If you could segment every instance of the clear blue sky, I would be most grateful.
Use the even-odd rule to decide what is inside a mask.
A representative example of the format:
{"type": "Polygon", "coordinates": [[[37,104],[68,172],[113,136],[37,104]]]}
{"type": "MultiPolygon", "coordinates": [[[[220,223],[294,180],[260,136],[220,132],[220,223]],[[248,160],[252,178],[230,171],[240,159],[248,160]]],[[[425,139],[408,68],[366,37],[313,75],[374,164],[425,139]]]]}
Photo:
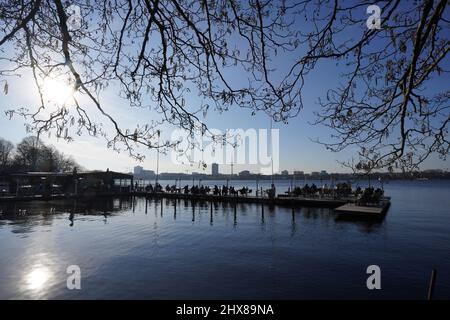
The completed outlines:
{"type": "MultiPolygon", "coordinates": [[[[305,108],[300,113],[297,118],[291,119],[288,125],[274,123],[273,127],[280,130],[280,170],[302,170],[306,172],[325,170],[332,172],[342,172],[347,171],[336,162],[351,159],[355,154],[355,150],[348,149],[340,153],[333,153],[327,150],[321,145],[314,143],[309,139],[319,139],[329,141],[331,132],[323,126],[312,126],[308,122],[314,120],[313,112],[319,108],[317,101],[319,97],[325,97],[327,90],[337,85],[341,80],[339,76],[340,69],[332,62],[320,65],[308,79],[302,95],[305,108]]],[[[136,162],[125,153],[119,153],[106,148],[106,141],[101,138],[95,138],[84,135],[74,136],[76,140],[70,143],[54,138],[43,137],[44,141],[53,145],[66,154],[71,155],[83,166],[89,169],[108,169],[120,171],[129,171],[136,165],[141,165],[148,169],[156,170],[156,151],[141,151],[147,156],[143,163],[136,162]]],[[[28,73],[20,78],[8,78],[9,88],[8,96],[0,92],[0,136],[15,143],[27,135],[23,119],[16,117],[10,120],[4,115],[4,111],[16,107],[26,106],[32,109],[38,105],[36,90],[28,73]]],[[[210,110],[205,120],[209,128],[216,128],[221,130],[241,128],[268,129],[270,124],[269,118],[263,112],[252,117],[249,109],[240,109],[236,107],[226,112],[219,114],[210,110]]],[[[107,111],[115,115],[122,125],[132,127],[137,123],[144,124],[155,116],[152,111],[144,109],[131,109],[125,100],[118,99],[113,88],[102,93],[101,100],[107,111]]],[[[171,161],[170,156],[161,155],[160,166],[160,172],[203,172],[197,163],[190,165],[181,166],[171,161]]],[[[450,167],[449,161],[444,162],[433,156],[423,164],[422,169],[437,168],[446,169],[450,167]]],[[[238,82],[246,78],[245,74],[234,74],[230,75],[232,81],[238,82]]],[[[236,167],[235,172],[246,169],[256,172],[257,167],[242,165],[236,167]]],[[[278,60],[271,66],[276,69],[286,67],[282,60],[278,60]]],[[[177,128],[165,127],[162,134],[170,137],[171,131],[177,128]]],[[[198,100],[193,97],[186,97],[187,104],[195,104],[198,100]]],[[[220,172],[230,172],[229,166],[220,166],[220,172]]],[[[300,29],[302,22],[297,22],[300,29]]],[[[209,166],[205,171],[210,172],[209,166]]]]}

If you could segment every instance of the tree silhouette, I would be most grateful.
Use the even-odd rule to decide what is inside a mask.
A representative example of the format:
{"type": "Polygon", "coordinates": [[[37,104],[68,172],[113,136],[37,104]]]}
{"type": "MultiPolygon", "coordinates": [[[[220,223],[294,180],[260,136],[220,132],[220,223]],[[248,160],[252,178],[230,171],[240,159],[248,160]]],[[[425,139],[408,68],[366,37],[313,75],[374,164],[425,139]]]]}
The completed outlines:
{"type": "Polygon", "coordinates": [[[9,164],[10,166],[11,159],[11,155],[14,148],[14,146],[11,142],[4,139],[0,137],[0,173],[2,173],[9,164]]]}
{"type": "MultiPolygon", "coordinates": [[[[378,1],[381,11],[381,29],[366,27],[368,2],[328,0],[307,1],[231,0],[199,1],[177,0],[39,1],[0,1],[0,76],[8,76],[30,71],[40,95],[39,110],[10,109],[8,116],[19,114],[29,119],[29,129],[38,133],[55,132],[57,136],[71,140],[74,132],[80,134],[102,135],[108,139],[108,146],[118,150],[125,148],[133,157],[142,158],[136,149],[137,145],[155,148],[174,146],[176,142],[164,141],[158,144],[157,133],[162,125],[168,124],[185,129],[192,133],[211,134],[214,141],[223,138],[212,135],[202,117],[211,109],[220,112],[234,106],[265,112],[276,121],[287,122],[303,108],[302,91],[309,77],[320,63],[332,60],[342,65],[341,86],[332,89],[320,100],[321,108],[316,121],[335,130],[332,141],[319,141],[332,150],[339,151],[349,146],[358,146],[360,150],[357,165],[371,168],[394,167],[411,168],[417,166],[432,154],[447,155],[449,150],[448,133],[449,112],[448,91],[428,88],[434,81],[449,78],[445,67],[449,44],[449,25],[447,0],[418,2],[378,1]],[[101,95],[107,87],[111,88],[132,107],[152,108],[160,115],[143,125],[124,129],[102,101],[101,95]],[[73,88],[72,108],[62,104],[49,114],[43,111],[47,108],[42,89],[45,78],[64,78],[73,88]],[[103,129],[102,122],[111,124],[115,130],[112,136],[103,129]],[[101,117],[94,122],[87,100],[101,117]],[[188,95],[200,97],[200,102],[185,102],[188,95]],[[231,74],[243,74],[242,81],[235,81],[231,74]],[[70,14],[73,8],[79,8],[80,17],[70,14]]],[[[4,92],[8,93],[8,82],[4,81],[4,92]]]]}
{"type": "Polygon", "coordinates": [[[46,145],[39,139],[36,137],[31,136],[23,138],[21,142],[17,144],[15,149],[12,143],[0,137],[0,174],[7,174],[13,172],[28,172],[32,171],[55,172],[69,172],[76,168],[81,169],[80,165],[72,158],[65,155],[50,145],[46,145]]]}

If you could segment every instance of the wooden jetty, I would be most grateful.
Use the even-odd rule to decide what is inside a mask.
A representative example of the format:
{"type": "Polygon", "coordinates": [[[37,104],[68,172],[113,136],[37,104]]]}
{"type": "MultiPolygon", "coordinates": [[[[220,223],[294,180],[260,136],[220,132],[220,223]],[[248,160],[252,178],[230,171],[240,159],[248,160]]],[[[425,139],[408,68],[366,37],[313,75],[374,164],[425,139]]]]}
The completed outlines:
{"type": "Polygon", "coordinates": [[[140,196],[145,196],[150,198],[184,199],[194,201],[221,202],[256,203],[271,205],[276,205],[292,207],[299,207],[303,206],[310,207],[333,208],[343,205],[349,201],[344,199],[320,198],[290,197],[282,196],[284,197],[276,197],[272,198],[266,197],[244,196],[226,195],[198,194],[168,193],[163,192],[159,193],[133,192],[133,195],[140,196]]]}
{"type": "Polygon", "coordinates": [[[248,203],[285,206],[290,207],[299,207],[303,206],[310,207],[335,208],[345,204],[350,200],[346,199],[318,198],[294,197],[288,197],[284,196],[271,198],[267,197],[224,195],[200,194],[169,193],[163,192],[154,193],[135,191],[129,192],[115,192],[91,194],[87,196],[71,194],[41,195],[19,196],[8,196],[0,197],[0,202],[27,201],[47,201],[61,199],[91,199],[97,197],[114,197],[133,196],[150,198],[183,199],[193,201],[219,202],[238,203],[248,203]]]}
{"type": "Polygon", "coordinates": [[[287,207],[308,207],[331,208],[341,216],[364,218],[379,218],[385,215],[390,205],[389,197],[382,200],[381,205],[373,206],[359,206],[354,203],[355,200],[350,198],[338,199],[322,197],[301,197],[279,196],[272,198],[266,197],[227,195],[199,194],[170,193],[164,192],[152,193],[141,191],[132,191],[128,192],[117,192],[101,193],[85,195],[65,194],[49,195],[45,196],[41,195],[25,196],[12,196],[0,197],[0,202],[29,201],[47,201],[61,199],[72,199],[91,200],[98,197],[128,197],[132,196],[141,197],[145,197],[148,199],[162,199],[187,200],[195,202],[208,202],[245,203],[254,204],[275,205],[287,207]]]}

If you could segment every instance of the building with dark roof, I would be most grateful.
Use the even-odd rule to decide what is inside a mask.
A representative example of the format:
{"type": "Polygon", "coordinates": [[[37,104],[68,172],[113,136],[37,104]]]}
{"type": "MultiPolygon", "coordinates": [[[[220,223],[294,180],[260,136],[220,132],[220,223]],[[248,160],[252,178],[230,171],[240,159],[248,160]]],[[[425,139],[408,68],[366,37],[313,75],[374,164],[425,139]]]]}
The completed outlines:
{"type": "Polygon", "coordinates": [[[8,195],[24,196],[31,195],[51,195],[60,194],[91,195],[110,194],[128,192],[133,189],[133,175],[117,172],[106,170],[108,171],[99,171],[79,172],[75,171],[70,173],[40,172],[13,173],[3,178],[4,181],[8,181],[9,185],[8,195]]]}

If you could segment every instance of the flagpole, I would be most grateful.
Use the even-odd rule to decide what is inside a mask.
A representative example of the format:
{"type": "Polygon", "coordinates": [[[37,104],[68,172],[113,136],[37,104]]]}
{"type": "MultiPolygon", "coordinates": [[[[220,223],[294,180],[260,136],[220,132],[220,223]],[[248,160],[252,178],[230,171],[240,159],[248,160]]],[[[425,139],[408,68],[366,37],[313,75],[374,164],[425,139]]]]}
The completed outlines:
{"type": "Polygon", "coordinates": [[[274,183],[274,179],[273,174],[274,176],[273,163],[273,148],[272,131],[272,116],[270,116],[270,136],[271,154],[271,180],[272,186],[274,183]]]}

